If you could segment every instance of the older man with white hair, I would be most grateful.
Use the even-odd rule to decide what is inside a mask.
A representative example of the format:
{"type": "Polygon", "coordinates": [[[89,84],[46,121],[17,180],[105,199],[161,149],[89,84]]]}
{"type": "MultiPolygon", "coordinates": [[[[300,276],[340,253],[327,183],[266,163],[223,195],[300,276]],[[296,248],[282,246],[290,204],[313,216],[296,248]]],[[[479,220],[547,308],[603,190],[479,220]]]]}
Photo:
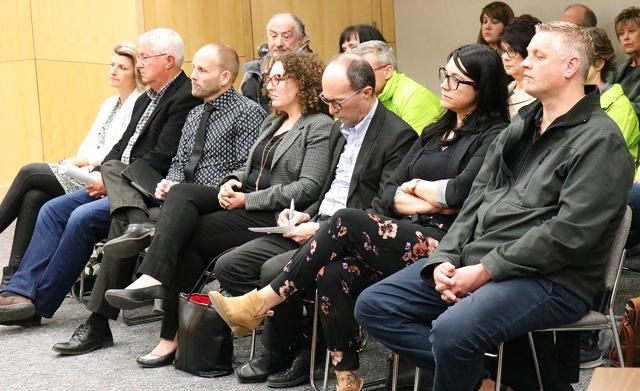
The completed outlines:
{"type": "Polygon", "coordinates": [[[248,62],[243,65],[245,75],[240,88],[242,94],[258,103],[268,112],[269,110],[269,101],[267,96],[262,94],[262,78],[271,57],[278,54],[286,52],[306,51],[312,52],[309,46],[310,40],[306,33],[304,25],[300,18],[290,13],[280,13],[272,16],[267,24],[268,53],[260,59],[248,62]]]}
{"type": "Polygon", "coordinates": [[[375,93],[382,104],[389,110],[393,112],[410,125],[420,135],[425,127],[434,122],[443,114],[444,110],[441,105],[438,97],[424,86],[397,70],[397,61],[392,48],[388,43],[382,41],[374,40],[361,43],[352,50],[352,54],[357,54],[367,61],[373,68],[376,80],[375,93]]]}
{"type": "MultiPolygon", "coordinates": [[[[62,303],[66,294],[84,266],[91,253],[94,243],[108,235],[111,220],[110,207],[132,194],[121,189],[109,190],[108,196],[104,183],[100,180],[84,189],[56,198],[46,203],[40,211],[31,241],[19,268],[0,296],[0,324],[30,326],[40,324],[41,316],[51,318],[62,303]]],[[[121,169],[139,160],[143,161],[161,176],[166,175],[172,159],[176,152],[182,128],[188,112],[203,101],[191,95],[191,82],[181,69],[184,53],[182,38],[174,31],[163,27],[142,34],[138,40],[138,65],[143,81],[149,88],[146,94],[141,95],[135,103],[130,122],[121,139],[104,159],[102,169],[111,166],[121,169]]],[[[112,337],[84,330],[82,336],[92,347],[108,344],[112,337]]],[[[108,168],[102,173],[106,183],[110,174],[108,168]]],[[[129,216],[132,222],[141,212],[145,218],[144,212],[136,209],[136,216],[129,216]]]]}

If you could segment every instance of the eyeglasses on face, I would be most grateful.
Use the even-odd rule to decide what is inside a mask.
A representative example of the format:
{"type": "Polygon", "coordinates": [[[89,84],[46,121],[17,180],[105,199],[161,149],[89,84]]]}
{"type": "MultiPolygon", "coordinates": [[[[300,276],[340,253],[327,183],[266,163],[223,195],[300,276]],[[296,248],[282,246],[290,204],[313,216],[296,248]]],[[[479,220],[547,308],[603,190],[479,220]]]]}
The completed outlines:
{"type": "Polygon", "coordinates": [[[478,86],[478,83],[474,81],[461,80],[454,76],[447,74],[445,67],[439,67],[439,79],[442,83],[446,80],[448,88],[452,90],[457,90],[460,84],[468,85],[474,87],[474,88],[478,86]]]}
{"type": "Polygon", "coordinates": [[[342,108],[344,103],[346,102],[354,96],[361,92],[365,88],[361,88],[356,91],[349,96],[343,99],[339,100],[336,99],[330,100],[325,97],[323,93],[322,92],[319,96],[320,100],[329,106],[333,107],[336,111],[340,111],[342,108]]]}
{"type": "Polygon", "coordinates": [[[138,55],[136,56],[138,61],[146,64],[147,62],[148,64],[149,59],[168,55],[167,53],[161,53],[163,54],[149,55],[138,55]]]}
{"type": "Polygon", "coordinates": [[[509,49],[502,49],[502,53],[506,53],[509,58],[514,58],[520,54],[519,52],[512,48],[507,48],[509,49]]]}
{"type": "Polygon", "coordinates": [[[268,86],[270,82],[274,87],[278,86],[280,82],[288,78],[288,77],[282,75],[276,74],[272,76],[264,76],[263,78],[263,82],[265,87],[269,87],[268,86]]]}

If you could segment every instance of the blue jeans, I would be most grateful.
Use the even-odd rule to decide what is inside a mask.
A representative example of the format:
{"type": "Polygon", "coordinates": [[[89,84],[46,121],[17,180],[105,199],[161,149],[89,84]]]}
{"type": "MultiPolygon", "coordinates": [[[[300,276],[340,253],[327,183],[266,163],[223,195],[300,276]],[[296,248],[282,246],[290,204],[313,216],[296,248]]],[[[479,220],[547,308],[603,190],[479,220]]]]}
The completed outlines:
{"type": "Polygon", "coordinates": [[[60,306],[64,298],[83,268],[92,252],[93,244],[108,234],[111,219],[107,198],[95,199],[89,196],[83,188],[75,192],[55,198],[45,203],[39,212],[34,232],[21,264],[5,290],[27,297],[32,299],[40,315],[50,318],[60,306]]]}
{"type": "Polygon", "coordinates": [[[632,211],[632,216],[631,229],[629,234],[629,238],[627,242],[627,248],[632,247],[636,245],[640,240],[640,183],[634,183],[629,193],[628,200],[628,204],[632,211]]]}
{"type": "Polygon", "coordinates": [[[473,390],[480,380],[484,370],[484,353],[496,348],[500,342],[510,340],[532,330],[556,326],[578,320],[587,312],[587,306],[582,299],[558,285],[542,277],[518,278],[488,283],[455,304],[451,305],[442,301],[434,286],[421,279],[420,272],[426,261],[421,260],[366,289],[358,298],[355,309],[356,320],[374,337],[392,350],[419,367],[435,369],[434,390],[473,390]]]}

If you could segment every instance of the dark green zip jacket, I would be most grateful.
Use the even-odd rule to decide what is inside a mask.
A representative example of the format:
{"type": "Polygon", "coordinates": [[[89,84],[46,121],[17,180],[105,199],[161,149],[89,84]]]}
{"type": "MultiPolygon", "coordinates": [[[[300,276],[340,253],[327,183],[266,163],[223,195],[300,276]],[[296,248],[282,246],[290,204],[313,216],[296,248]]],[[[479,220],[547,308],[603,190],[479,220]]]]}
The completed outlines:
{"type": "Polygon", "coordinates": [[[432,272],[435,265],[447,261],[458,267],[482,263],[495,281],[521,277],[542,276],[559,284],[580,297],[590,305],[594,296],[602,285],[606,253],[611,242],[611,237],[626,207],[627,195],[633,181],[634,165],[618,126],[600,109],[599,94],[593,89],[565,114],[557,118],[527,151],[521,172],[512,174],[502,158],[523,135],[524,129],[532,125],[543,105],[538,102],[521,109],[510,126],[501,133],[488,150],[483,166],[475,180],[470,194],[456,220],[422,271],[423,278],[433,281],[432,272]]]}

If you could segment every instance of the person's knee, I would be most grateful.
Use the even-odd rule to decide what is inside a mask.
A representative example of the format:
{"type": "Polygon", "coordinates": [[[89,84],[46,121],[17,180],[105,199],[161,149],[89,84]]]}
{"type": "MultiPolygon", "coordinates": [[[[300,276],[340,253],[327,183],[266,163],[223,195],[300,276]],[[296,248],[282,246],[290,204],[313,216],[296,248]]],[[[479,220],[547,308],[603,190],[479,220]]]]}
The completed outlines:
{"type": "Polygon", "coordinates": [[[340,220],[343,225],[347,225],[355,219],[361,218],[366,212],[359,209],[349,208],[344,208],[339,210],[330,218],[334,221],[340,220]]]}
{"type": "Polygon", "coordinates": [[[35,175],[42,174],[44,170],[44,166],[48,167],[49,166],[44,163],[31,163],[21,167],[18,173],[18,177],[25,179],[35,175]]]}
{"type": "Polygon", "coordinates": [[[470,325],[467,327],[462,326],[465,322],[459,320],[454,317],[444,314],[432,322],[432,326],[430,340],[434,356],[441,356],[461,353],[469,356],[478,349],[473,347],[473,338],[470,338],[472,326],[470,325]]]}
{"type": "Polygon", "coordinates": [[[232,274],[232,267],[233,259],[227,255],[224,255],[219,257],[214,266],[214,273],[221,286],[224,288],[229,281],[233,280],[232,274]]]}
{"type": "Polygon", "coordinates": [[[379,319],[381,315],[383,315],[378,304],[379,301],[377,297],[379,293],[375,284],[372,286],[367,288],[359,295],[355,304],[354,315],[356,322],[366,329],[370,329],[370,325],[376,323],[376,319],[379,319]]]}

